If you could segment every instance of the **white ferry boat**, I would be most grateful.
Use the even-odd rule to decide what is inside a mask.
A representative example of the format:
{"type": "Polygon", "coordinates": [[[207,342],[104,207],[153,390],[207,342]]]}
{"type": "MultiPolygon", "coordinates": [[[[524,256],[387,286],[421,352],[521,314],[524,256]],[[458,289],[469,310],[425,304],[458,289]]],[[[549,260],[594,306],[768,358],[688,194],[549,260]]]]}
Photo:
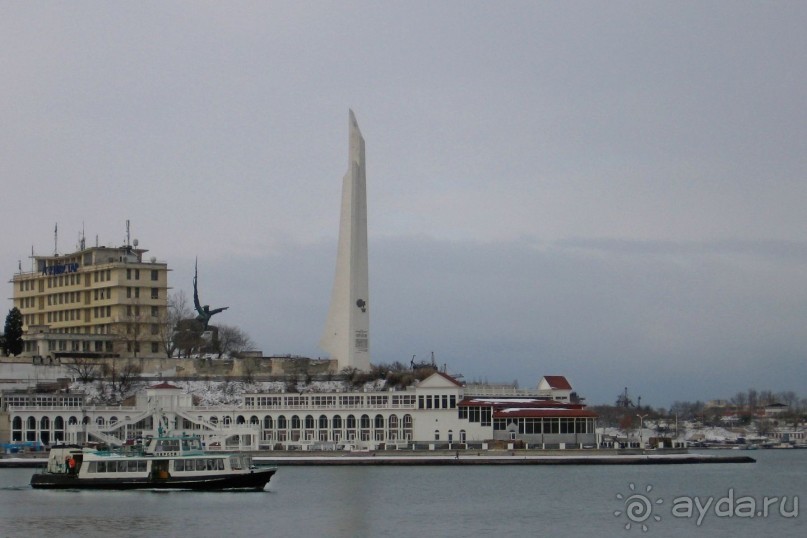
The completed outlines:
{"type": "Polygon", "coordinates": [[[181,489],[204,490],[248,489],[263,490],[276,471],[276,467],[256,467],[248,454],[205,453],[200,437],[183,436],[179,437],[158,437],[148,440],[146,445],[130,445],[114,451],[68,446],[51,448],[46,471],[32,475],[31,483],[32,488],[69,489],[181,489]]]}

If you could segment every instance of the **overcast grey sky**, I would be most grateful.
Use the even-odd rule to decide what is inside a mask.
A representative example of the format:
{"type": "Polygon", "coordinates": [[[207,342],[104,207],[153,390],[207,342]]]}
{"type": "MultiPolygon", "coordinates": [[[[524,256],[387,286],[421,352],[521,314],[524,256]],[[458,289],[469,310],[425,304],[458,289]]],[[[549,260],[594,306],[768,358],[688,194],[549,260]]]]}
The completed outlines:
{"type": "Polygon", "coordinates": [[[8,280],[30,253],[52,254],[54,223],[59,223],[59,251],[73,250],[83,227],[89,244],[122,244],[128,218],[141,246],[170,265],[170,286],[191,295],[194,257],[199,256],[200,298],[213,307],[230,306],[215,321],[244,328],[264,352],[321,356],[317,345],[325,319],[334,269],[341,179],[347,168],[348,107],[354,110],[366,140],[371,280],[371,353],[374,363],[430,357],[469,380],[514,381],[529,387],[546,374],[565,375],[590,402],[612,402],[625,386],[655,407],[677,400],[728,397],[748,388],[795,391],[807,397],[807,242],[805,238],[807,187],[807,4],[800,2],[440,2],[0,2],[0,7],[0,165],[3,193],[1,266],[8,280]]]}

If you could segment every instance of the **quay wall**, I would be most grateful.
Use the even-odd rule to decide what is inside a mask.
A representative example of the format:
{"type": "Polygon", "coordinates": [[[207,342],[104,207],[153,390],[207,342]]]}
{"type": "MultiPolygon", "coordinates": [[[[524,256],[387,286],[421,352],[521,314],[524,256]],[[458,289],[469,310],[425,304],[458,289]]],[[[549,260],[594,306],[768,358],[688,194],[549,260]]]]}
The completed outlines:
{"type": "MultiPolygon", "coordinates": [[[[188,378],[219,377],[247,379],[273,378],[292,376],[318,376],[337,373],[337,361],[328,359],[313,359],[291,356],[249,356],[239,359],[189,358],[143,358],[123,359],[117,358],[93,359],[91,364],[110,373],[113,368],[119,371],[124,365],[135,365],[140,369],[142,377],[188,378]]],[[[75,367],[71,367],[72,359],[52,360],[36,358],[10,357],[0,357],[0,389],[14,388],[20,384],[43,383],[55,383],[61,380],[73,380],[79,375],[75,367]]]]}

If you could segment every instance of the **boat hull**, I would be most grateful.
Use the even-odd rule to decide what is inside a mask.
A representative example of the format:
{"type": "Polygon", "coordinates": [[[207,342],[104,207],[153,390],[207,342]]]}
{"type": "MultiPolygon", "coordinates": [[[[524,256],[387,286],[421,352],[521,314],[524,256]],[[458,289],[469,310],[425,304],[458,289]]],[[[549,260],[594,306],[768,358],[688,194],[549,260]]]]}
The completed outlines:
{"type": "Polygon", "coordinates": [[[32,487],[38,489],[86,489],[109,490],[152,489],[162,489],[201,490],[206,491],[242,489],[263,490],[277,469],[258,469],[247,473],[232,473],[213,476],[155,478],[145,477],[111,478],[80,478],[75,476],[51,473],[42,473],[33,475],[31,482],[32,487]]]}

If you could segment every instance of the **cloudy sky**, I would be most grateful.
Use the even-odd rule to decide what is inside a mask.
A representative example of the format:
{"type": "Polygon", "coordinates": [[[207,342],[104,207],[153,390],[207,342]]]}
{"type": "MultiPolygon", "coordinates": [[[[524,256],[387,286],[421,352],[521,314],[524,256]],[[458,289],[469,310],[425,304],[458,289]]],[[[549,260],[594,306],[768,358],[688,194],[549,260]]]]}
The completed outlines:
{"type": "Polygon", "coordinates": [[[544,374],[565,375],[590,402],[612,402],[624,387],[650,405],[667,407],[673,400],[729,397],[746,388],[792,390],[807,397],[807,251],[805,203],[807,199],[807,6],[799,2],[472,2],[6,2],[0,2],[0,163],[3,235],[0,264],[8,280],[33,251],[52,255],[54,224],[59,223],[58,251],[73,251],[83,228],[89,244],[122,244],[127,218],[141,246],[169,264],[173,289],[191,295],[194,257],[198,256],[201,299],[213,307],[230,306],[215,322],[241,326],[266,354],[323,355],[318,345],[328,306],[335,261],[341,179],[347,168],[348,108],[355,110],[367,148],[373,362],[435,359],[466,379],[535,384],[544,374]]]}

